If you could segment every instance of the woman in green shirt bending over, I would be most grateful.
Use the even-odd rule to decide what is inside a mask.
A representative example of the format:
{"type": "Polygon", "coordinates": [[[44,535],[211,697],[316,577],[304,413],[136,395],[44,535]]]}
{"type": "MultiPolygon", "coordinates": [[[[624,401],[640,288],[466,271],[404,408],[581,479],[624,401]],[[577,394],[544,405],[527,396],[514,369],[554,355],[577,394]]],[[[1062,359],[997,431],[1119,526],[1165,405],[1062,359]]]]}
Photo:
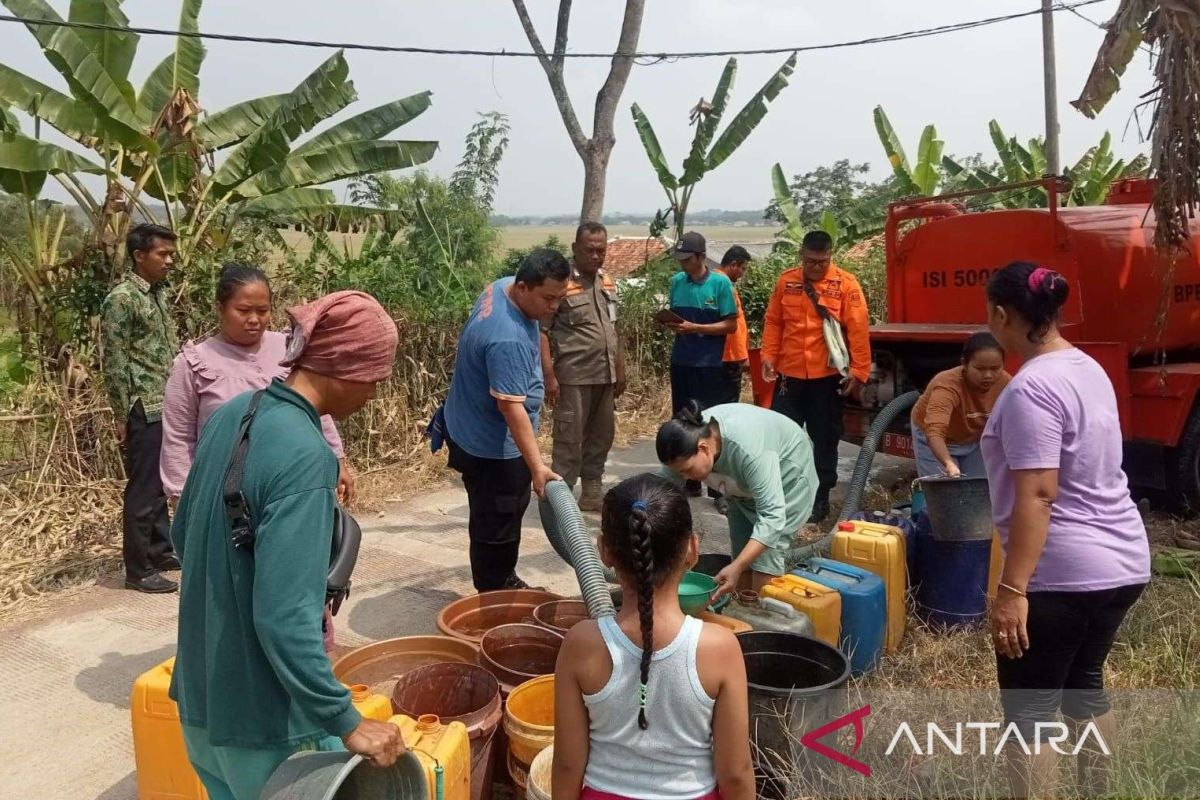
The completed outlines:
{"type": "Polygon", "coordinates": [[[811,442],[805,430],[781,414],[749,404],[738,403],[717,405],[703,411],[692,400],[658,430],[656,445],[658,458],[665,466],[664,475],[676,481],[691,480],[704,482],[726,496],[733,562],[716,575],[718,585],[713,600],[738,589],[760,589],[770,578],[786,574],[788,553],[796,534],[810,516],[818,485],[811,442]]]}

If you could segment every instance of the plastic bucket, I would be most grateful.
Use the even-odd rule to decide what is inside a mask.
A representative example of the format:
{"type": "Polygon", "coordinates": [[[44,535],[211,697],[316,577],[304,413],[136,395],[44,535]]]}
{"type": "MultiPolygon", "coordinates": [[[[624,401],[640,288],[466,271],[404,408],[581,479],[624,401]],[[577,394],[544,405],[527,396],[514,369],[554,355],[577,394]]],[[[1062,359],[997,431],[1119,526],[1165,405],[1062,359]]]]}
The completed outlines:
{"type": "Polygon", "coordinates": [[[368,685],[375,693],[390,696],[397,678],[416,668],[430,664],[449,662],[476,664],[478,659],[478,646],[467,641],[444,636],[410,636],[379,641],[356,649],[339,658],[333,665],[334,676],[347,685],[359,684],[368,685]]]}
{"type": "Polygon", "coordinates": [[[576,624],[590,618],[586,604],[580,600],[558,600],[543,604],[534,609],[533,618],[537,624],[560,634],[564,634],[576,624]]]}
{"type": "Polygon", "coordinates": [[[723,569],[732,563],[732,556],[718,553],[706,553],[699,556],[696,564],[692,567],[692,571],[714,577],[723,569]]]}
{"type": "Polygon", "coordinates": [[[485,632],[501,625],[519,623],[533,623],[533,610],[542,604],[563,598],[552,593],[529,589],[488,592],[466,597],[448,604],[439,614],[437,620],[438,629],[446,635],[479,644],[485,632]]]}
{"type": "Polygon", "coordinates": [[[755,405],[768,409],[772,407],[775,384],[764,380],[762,376],[762,365],[761,350],[757,348],[749,350],[748,367],[750,376],[753,400],[755,405]]]}
{"type": "Polygon", "coordinates": [[[499,682],[503,695],[508,696],[517,686],[534,678],[553,673],[564,636],[541,626],[527,624],[510,624],[491,629],[482,638],[480,649],[480,664],[495,676],[499,682]]]}
{"type": "Polygon", "coordinates": [[[684,613],[693,615],[708,608],[711,595],[717,588],[717,583],[712,577],[699,572],[689,571],[684,574],[678,587],[678,598],[681,609],[684,613]]]}
{"type": "Polygon", "coordinates": [[[554,676],[550,674],[524,683],[514,689],[505,704],[504,727],[509,742],[510,770],[513,760],[527,772],[529,766],[541,751],[553,744],[554,734],[554,676]]]}
{"type": "Polygon", "coordinates": [[[984,477],[939,477],[920,478],[927,513],[931,522],[933,539],[941,541],[982,541],[991,539],[994,528],[991,510],[988,480],[984,477]]]}
{"type": "Polygon", "coordinates": [[[551,800],[553,753],[553,746],[549,746],[537,755],[528,771],[526,795],[527,800],[551,800]]]}
{"type": "Polygon", "coordinates": [[[390,768],[382,769],[365,762],[361,756],[344,751],[336,752],[302,752],[293,755],[279,765],[269,779],[261,795],[262,800],[363,800],[392,800],[397,797],[406,800],[428,800],[428,787],[425,771],[414,753],[406,753],[390,768]]]}
{"type": "Polygon", "coordinates": [[[398,679],[392,694],[392,704],[395,712],[416,719],[426,715],[438,716],[442,724],[458,721],[467,728],[471,752],[471,783],[472,797],[477,799],[490,797],[492,777],[492,744],[502,717],[502,705],[499,685],[495,677],[484,668],[474,665],[455,663],[444,663],[425,666],[410,671],[398,679]]]}
{"type": "Polygon", "coordinates": [[[850,662],[839,650],[818,640],[797,634],[765,631],[736,634],[746,663],[750,703],[751,737],[757,771],[769,781],[781,779],[785,776],[809,772],[818,763],[810,760],[811,752],[799,742],[801,737],[808,732],[841,716],[845,711],[847,682],[850,675],[850,662]]]}

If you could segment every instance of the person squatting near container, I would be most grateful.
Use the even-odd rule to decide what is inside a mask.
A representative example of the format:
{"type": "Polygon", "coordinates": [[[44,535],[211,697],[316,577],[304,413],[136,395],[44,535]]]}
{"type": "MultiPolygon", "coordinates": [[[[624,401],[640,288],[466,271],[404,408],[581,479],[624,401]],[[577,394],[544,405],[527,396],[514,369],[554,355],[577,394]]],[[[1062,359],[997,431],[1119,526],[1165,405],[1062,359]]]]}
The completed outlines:
{"type": "Polygon", "coordinates": [[[332,541],[338,462],[322,433],[320,418],[326,414],[342,420],[361,408],[392,371],[398,340],[396,325],[372,296],[345,290],[288,311],[292,322],[284,363],[291,370],[285,380],[274,379],[263,391],[242,393],[217,409],[207,421],[181,496],[172,535],[183,558],[177,653],[169,695],[178,705],[188,756],[212,800],[256,800],[276,767],[296,751],[348,749],[383,767],[391,764],[405,751],[398,727],[360,717],[348,690],[335,678],[320,635],[332,541]],[[247,419],[251,419],[241,484],[253,532],[250,544],[235,545],[223,488],[247,419]]]}
{"type": "Polygon", "coordinates": [[[983,477],[985,470],[979,440],[996,400],[1012,378],[1004,369],[1004,351],[991,333],[981,332],[969,336],[964,346],[960,366],[938,373],[929,383],[911,412],[911,419],[914,453],[919,477],[939,475],[983,477]]]}
{"type": "Polygon", "coordinates": [[[553,406],[553,445],[551,469],[573,488],[577,479],[583,479],[579,507],[586,512],[600,511],[604,467],[615,436],[615,400],[625,392],[625,366],[616,327],[618,308],[617,286],[603,270],[607,245],[607,229],[599,223],[589,222],[579,226],[572,246],[573,258],[565,296],[554,316],[542,323],[541,360],[545,380],[547,405],[553,406]]]}
{"type": "Polygon", "coordinates": [[[620,800],[625,797],[661,800],[750,800],[756,795],[749,740],[748,688],[744,660],[736,637],[725,628],[682,614],[677,597],[682,574],[698,561],[698,543],[687,498],[679,488],[657,476],[644,474],[624,480],[604,496],[599,553],[605,564],[614,568],[626,600],[616,616],[584,621],[567,632],[555,671],[555,719],[552,786],[554,800],[620,800]]]}
{"type": "Polygon", "coordinates": [[[170,518],[159,470],[162,430],[161,418],[165,383],[180,344],[165,295],[165,281],[174,264],[176,233],[158,225],[140,224],[131,229],[125,242],[131,265],[123,280],[108,293],[100,309],[104,383],[114,416],[116,436],[121,447],[127,479],[123,497],[123,555],[126,588],[149,593],[175,592],[179,586],[160,572],[180,569],[170,538],[170,518]]]}
{"type": "Polygon", "coordinates": [[[759,590],[772,578],[788,572],[788,555],[796,535],[810,515],[818,486],[810,438],[800,426],[779,413],[750,404],[736,403],[715,406],[702,411],[692,402],[659,428],[656,441],[657,456],[664,465],[663,475],[674,481],[698,480],[719,491],[728,502],[727,515],[733,561],[718,573],[714,601],[727,593],[741,589],[759,590]]]}
{"type": "MultiPolygon", "coordinates": [[[[725,274],[708,269],[705,238],[697,232],[686,232],[670,250],[682,270],[671,278],[669,286],[669,308],[681,320],[665,323],[676,334],[672,350],[670,370],[672,413],[677,413],[694,399],[703,409],[722,403],[727,393],[723,359],[727,336],[736,332],[738,310],[732,283],[725,274]]],[[[699,482],[689,480],[686,487],[690,495],[700,496],[699,482]]],[[[710,495],[716,497],[715,489],[710,495]]]]}
{"type": "Polygon", "coordinates": [[[832,263],[833,239],[824,231],[812,231],[804,237],[801,247],[801,266],[782,272],[771,295],[766,312],[762,341],[763,379],[776,382],[771,407],[804,427],[812,441],[815,464],[820,483],[810,522],[820,522],[829,515],[829,496],[838,479],[838,448],[843,430],[842,397],[858,397],[871,369],[868,310],[864,294],[855,276],[832,263]],[[841,338],[831,347],[826,335],[841,338]],[[835,323],[826,328],[826,319],[835,323]]]}
{"type": "MultiPolygon", "coordinates": [[[[215,293],[220,332],[201,341],[186,343],[174,362],[166,384],[162,417],[163,440],[160,463],[161,480],[168,498],[179,499],[189,472],[200,435],[211,414],[227,401],[244,392],[265,388],[272,380],[286,378],[289,369],[281,365],[286,349],[286,334],[269,330],[273,295],[266,274],[252,266],[227,263],[221,270],[215,293]]],[[[345,459],[342,441],[331,416],[321,417],[322,435],[339,461],[338,499],[344,506],[354,500],[354,477],[345,459]]],[[[323,624],[326,650],[331,652],[334,642],[332,615],[327,608],[323,624]]]]}
{"type": "MultiPolygon", "coordinates": [[[[981,439],[995,521],[1006,555],[990,618],[1002,704],[1007,723],[1017,725],[1027,743],[1035,738],[1038,723],[1054,723],[1059,712],[1075,731],[1092,721],[1106,742],[1113,742],[1115,723],[1104,687],[1104,665],[1121,623],[1150,579],[1150,557],[1146,531],[1122,470],[1123,445],[1115,390],[1101,365],[1063,338],[1057,320],[1071,288],[1062,276],[1049,269],[1017,261],[992,274],[987,287],[990,329],[1003,348],[1020,356],[1023,365],[996,402],[981,439]]],[[[1053,748],[1044,748],[1031,759],[1015,747],[1008,750],[1009,775],[1015,797],[1048,795],[1058,776],[1053,748]]],[[[1079,756],[1080,796],[1105,795],[1105,754],[1088,749],[1079,756]]]]}
{"type": "Polygon", "coordinates": [[[553,316],[566,292],[571,269],[561,253],[543,248],[526,255],[516,275],[494,281],[479,297],[460,337],[450,389],[444,405],[435,416],[431,432],[440,426],[450,450],[449,465],[462,475],[469,506],[470,562],[474,586],[478,592],[528,587],[515,573],[519,555],[522,519],[530,501],[531,488],[542,497],[547,482],[560,478],[542,459],[535,437],[544,396],[539,322],[553,316]]]}
{"type": "Polygon", "coordinates": [[[749,360],[749,344],[748,329],[742,304],[736,285],[745,275],[749,268],[751,257],[748,251],[738,244],[729,248],[723,256],[717,272],[726,276],[733,286],[733,295],[737,312],[735,331],[726,336],[722,362],[725,384],[721,403],[735,403],[740,401],[743,375],[749,360]]]}

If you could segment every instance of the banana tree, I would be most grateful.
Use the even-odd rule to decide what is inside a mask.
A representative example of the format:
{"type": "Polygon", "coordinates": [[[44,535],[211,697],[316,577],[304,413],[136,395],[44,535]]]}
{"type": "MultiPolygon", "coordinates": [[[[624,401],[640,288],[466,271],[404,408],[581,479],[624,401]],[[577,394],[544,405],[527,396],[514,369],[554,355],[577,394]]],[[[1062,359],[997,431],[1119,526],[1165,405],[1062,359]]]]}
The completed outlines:
{"type": "MultiPolygon", "coordinates": [[[[798,249],[807,232],[802,222],[781,164],[777,163],[773,166],[771,175],[773,192],[776,203],[784,219],[784,227],[777,235],[776,239],[798,249]]],[[[835,247],[846,234],[847,230],[833,212],[827,209],[822,214],[819,220],[819,228],[831,236],[835,247]]]]}
{"type": "Polygon", "coordinates": [[[875,127],[895,176],[897,192],[902,196],[929,196],[935,194],[943,184],[948,174],[946,170],[946,160],[943,154],[944,142],[938,138],[935,126],[931,124],[925,127],[919,140],[916,166],[911,166],[899,137],[882,107],[877,105],[873,113],[875,127]]]}
{"type": "Polygon", "coordinates": [[[691,112],[691,122],[696,128],[689,154],[683,163],[683,171],[678,177],[671,171],[658,139],[648,118],[637,103],[632,104],[631,113],[645,151],[669,202],[669,206],[658,213],[651,227],[651,235],[656,236],[666,229],[668,217],[672,218],[677,239],[683,235],[686,215],[694,189],[704,176],[722,164],[741,146],[767,114],[768,106],[788,84],[798,58],[794,52],[738,113],[718,136],[717,131],[726,110],[737,72],[736,58],[729,59],[718,82],[711,103],[703,99],[691,112]]]}
{"type": "MultiPolygon", "coordinates": [[[[120,243],[135,216],[156,219],[145,197],[163,201],[167,220],[179,233],[182,257],[223,238],[241,218],[274,214],[283,219],[375,219],[376,210],[337,206],[332,193],[315,187],[342,179],[406,168],[429,160],[436,150],[436,142],[380,139],[424,112],[432,100],[428,91],[388,103],[344,121],[297,145],[295,141],[357,99],[343,53],[337,52],[290,92],[246,101],[202,119],[199,72],[206,52],[197,39],[177,37],[175,50],[153,69],[137,93],[128,79],[139,40],[121,10],[121,0],[71,0],[68,21],[111,25],[117,30],[79,29],[29,23],[28,27],[70,91],[65,94],[0,64],[0,100],[33,118],[35,140],[45,123],[96,154],[99,163],[86,161],[87,168],[48,171],[90,217],[98,243],[105,247],[115,271],[125,255],[120,243]],[[78,176],[95,168],[105,177],[104,195],[94,194],[78,176]]],[[[31,19],[63,21],[46,0],[0,0],[14,14],[31,19]]],[[[197,32],[202,0],[181,0],[179,29],[197,32]]],[[[19,143],[0,141],[0,161],[16,159],[19,143]]]]}

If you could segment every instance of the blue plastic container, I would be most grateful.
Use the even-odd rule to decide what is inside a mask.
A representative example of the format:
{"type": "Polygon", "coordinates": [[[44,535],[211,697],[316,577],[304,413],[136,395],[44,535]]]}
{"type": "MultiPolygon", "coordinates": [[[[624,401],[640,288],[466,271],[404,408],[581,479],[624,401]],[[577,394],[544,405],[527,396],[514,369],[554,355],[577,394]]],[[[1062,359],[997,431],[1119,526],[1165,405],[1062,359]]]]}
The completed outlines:
{"type": "Polygon", "coordinates": [[[991,541],[943,541],[934,539],[927,514],[918,514],[916,522],[917,551],[913,580],[917,616],[933,628],[948,629],[973,627],[981,624],[986,620],[988,579],[991,550],[991,541]]]}
{"type": "Polygon", "coordinates": [[[883,649],[886,635],[887,613],[884,583],[878,575],[855,566],[825,558],[812,558],[801,565],[793,574],[838,591],[841,596],[841,631],[839,645],[843,652],[849,656],[852,675],[860,675],[874,668],[883,649]]]}

